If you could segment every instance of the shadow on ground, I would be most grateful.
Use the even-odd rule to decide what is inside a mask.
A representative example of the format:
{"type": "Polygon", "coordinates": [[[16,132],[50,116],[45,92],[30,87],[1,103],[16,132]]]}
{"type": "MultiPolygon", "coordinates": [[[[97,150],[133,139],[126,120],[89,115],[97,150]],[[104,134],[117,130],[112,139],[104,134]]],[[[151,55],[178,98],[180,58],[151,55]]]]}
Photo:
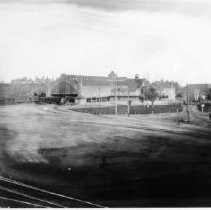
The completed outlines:
{"type": "Polygon", "coordinates": [[[22,179],[19,175],[19,180],[24,179],[26,173],[28,177],[25,181],[31,184],[57,192],[82,199],[85,199],[103,205],[111,207],[174,207],[211,206],[211,167],[210,163],[211,159],[211,144],[191,142],[186,139],[171,140],[170,138],[164,137],[147,136],[144,140],[124,138],[118,136],[105,144],[97,144],[93,143],[85,144],[80,144],[74,147],[56,149],[40,149],[39,153],[47,159],[50,164],[31,164],[27,163],[21,164],[13,163],[8,159],[11,167],[22,174],[22,179]],[[129,148],[132,144],[134,149],[129,148]]]}

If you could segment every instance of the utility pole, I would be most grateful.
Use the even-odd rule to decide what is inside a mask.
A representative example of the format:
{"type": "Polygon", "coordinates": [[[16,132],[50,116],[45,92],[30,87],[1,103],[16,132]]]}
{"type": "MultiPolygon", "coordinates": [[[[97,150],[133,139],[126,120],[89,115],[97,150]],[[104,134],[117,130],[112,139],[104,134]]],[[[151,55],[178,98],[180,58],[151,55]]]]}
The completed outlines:
{"type": "Polygon", "coordinates": [[[179,125],[180,124],[179,121],[179,105],[177,105],[177,124],[179,125]]]}
{"type": "Polygon", "coordinates": [[[100,112],[101,106],[101,95],[100,90],[101,92],[100,84],[99,86],[99,115],[101,115],[101,110],[100,112]]]}
{"type": "Polygon", "coordinates": [[[189,86],[187,83],[187,120],[189,123],[190,119],[189,106],[189,86]]]}
{"type": "Polygon", "coordinates": [[[129,97],[129,86],[128,89],[128,112],[127,113],[129,118],[130,112],[130,102],[131,104],[129,97]]]}
{"type": "Polygon", "coordinates": [[[117,117],[117,76],[112,70],[111,75],[114,85],[114,90],[115,104],[115,114],[117,117]]]}
{"type": "Polygon", "coordinates": [[[117,117],[117,79],[115,77],[115,114],[117,117]]]}

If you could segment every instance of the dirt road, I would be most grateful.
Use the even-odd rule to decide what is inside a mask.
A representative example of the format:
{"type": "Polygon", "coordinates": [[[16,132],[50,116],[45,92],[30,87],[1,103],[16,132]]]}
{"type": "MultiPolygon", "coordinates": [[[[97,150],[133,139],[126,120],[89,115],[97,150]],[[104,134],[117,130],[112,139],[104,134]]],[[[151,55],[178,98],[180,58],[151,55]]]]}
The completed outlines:
{"type": "Polygon", "coordinates": [[[43,105],[26,104],[1,107],[0,112],[1,174],[2,178],[0,192],[7,192],[7,198],[14,199],[18,196],[8,190],[13,190],[29,195],[18,199],[34,204],[54,207],[59,205],[63,207],[89,207],[93,205],[117,207],[170,206],[210,206],[211,169],[210,165],[211,157],[210,125],[208,121],[202,126],[198,123],[182,124],[178,125],[174,115],[157,116],[133,116],[129,117],[123,116],[97,116],[89,114],[68,111],[63,107],[59,107],[43,105]],[[47,194],[29,188],[23,189],[4,180],[6,178],[56,193],[57,195],[47,194]],[[35,200],[45,197],[45,201],[35,200]],[[58,197],[58,195],[67,195],[67,197],[58,197]],[[35,199],[29,198],[29,196],[37,198],[35,199]],[[75,200],[69,198],[80,199],[75,200]]]}

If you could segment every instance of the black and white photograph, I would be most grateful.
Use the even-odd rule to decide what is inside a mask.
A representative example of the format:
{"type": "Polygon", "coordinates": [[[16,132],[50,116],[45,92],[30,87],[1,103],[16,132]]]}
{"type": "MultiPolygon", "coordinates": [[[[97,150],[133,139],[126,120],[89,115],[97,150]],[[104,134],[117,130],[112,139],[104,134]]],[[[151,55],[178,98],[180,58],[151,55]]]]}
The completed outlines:
{"type": "Polygon", "coordinates": [[[0,208],[180,208],[200,208],[211,207],[211,0],[206,0],[0,0],[0,208]]]}

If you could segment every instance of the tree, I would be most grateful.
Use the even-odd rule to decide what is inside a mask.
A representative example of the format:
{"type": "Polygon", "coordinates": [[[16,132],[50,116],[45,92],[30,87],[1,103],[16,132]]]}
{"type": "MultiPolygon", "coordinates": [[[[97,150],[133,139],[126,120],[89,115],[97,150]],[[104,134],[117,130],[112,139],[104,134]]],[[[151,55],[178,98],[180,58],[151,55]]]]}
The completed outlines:
{"type": "Polygon", "coordinates": [[[140,95],[139,98],[140,102],[141,100],[142,105],[142,107],[145,99],[143,95],[140,95]]]}
{"type": "Polygon", "coordinates": [[[183,93],[179,92],[176,94],[176,98],[182,98],[182,94],[183,93]]]}
{"type": "Polygon", "coordinates": [[[153,86],[146,86],[144,91],[145,99],[151,101],[152,105],[152,108],[154,106],[154,102],[158,96],[158,94],[156,90],[153,86]]]}
{"type": "Polygon", "coordinates": [[[208,93],[207,94],[206,98],[207,100],[211,100],[211,88],[210,88],[208,93]]]}
{"type": "Polygon", "coordinates": [[[135,80],[138,80],[139,78],[139,74],[135,74],[135,80]]]}
{"type": "Polygon", "coordinates": [[[119,76],[113,71],[112,70],[108,76],[108,77],[115,79],[119,76]]]}

